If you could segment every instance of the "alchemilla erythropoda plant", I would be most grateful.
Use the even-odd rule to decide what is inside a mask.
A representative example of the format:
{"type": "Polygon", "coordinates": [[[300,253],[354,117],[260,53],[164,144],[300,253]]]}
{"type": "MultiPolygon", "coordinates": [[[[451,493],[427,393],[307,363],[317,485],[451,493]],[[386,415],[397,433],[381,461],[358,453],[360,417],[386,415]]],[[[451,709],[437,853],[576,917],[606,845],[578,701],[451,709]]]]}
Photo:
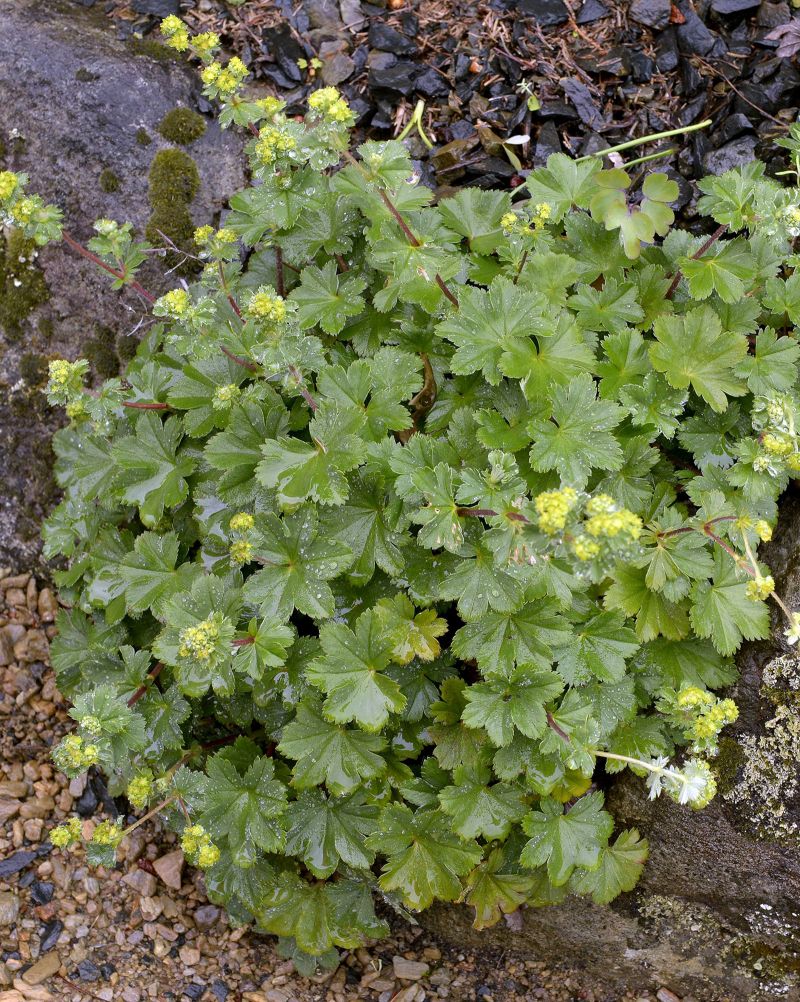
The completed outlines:
{"type": "MultiPolygon", "coordinates": [[[[55,443],[64,498],[44,528],[47,555],[67,558],[58,578],[65,606],[52,654],[61,690],[72,700],[76,729],[54,750],[57,765],[71,776],[97,765],[145,818],[157,813],[179,832],[186,857],[204,869],[209,896],[240,920],[277,935],[300,964],[335,960],[336,950],[384,933],[375,898],[415,912],[437,900],[466,902],[481,929],[523,905],[546,905],[574,892],[604,903],[635,885],[648,851],[637,830],[616,831],[602,794],[607,774],[629,768],[657,795],[700,809],[714,797],[718,734],[738,716],[735,703],[719,694],[735,677],[732,657],[743,640],[767,637],[773,598],[790,644],[800,638],[800,616],[782,604],[756,547],[771,536],[778,496],[800,469],[797,381],[800,278],[792,243],[800,231],[799,192],[766,178],[759,163],[701,182],[700,212],[711,220],[708,237],[672,228],[677,185],[662,172],[619,169],[555,155],[514,193],[468,189],[434,204],[400,142],[367,142],[350,152],[351,111],[331,87],[313,92],[304,120],[291,119],[278,99],[247,100],[241,61],[216,62],[214,35],[190,36],[176,17],[163,25],[169,43],[200,58],[206,95],[220,102],[222,124],[250,129],[251,186],[233,197],[223,228],[196,231],[199,278],[154,300],[135,277],[150,249],[127,226],[101,219],[88,249],[64,238],[141,296],[156,317],[126,375],[89,391],[84,360],[52,362],[49,395],[70,417],[55,443]]],[[[27,193],[24,175],[0,173],[1,220],[43,244],[61,235],[58,210],[27,193]]],[[[93,828],[88,859],[109,866],[128,827],[110,819],[93,828]]],[[[75,819],[51,833],[57,847],[83,840],[75,819]]],[[[800,128],[783,143],[800,160],[800,128]]]]}

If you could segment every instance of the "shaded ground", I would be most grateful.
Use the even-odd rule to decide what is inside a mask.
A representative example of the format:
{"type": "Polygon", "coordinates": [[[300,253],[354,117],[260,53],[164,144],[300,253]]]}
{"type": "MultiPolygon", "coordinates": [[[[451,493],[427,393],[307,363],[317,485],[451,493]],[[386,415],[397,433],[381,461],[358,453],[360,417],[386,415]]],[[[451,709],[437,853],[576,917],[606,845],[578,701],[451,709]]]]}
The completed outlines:
{"type": "Polygon", "coordinates": [[[773,158],[772,139],[797,117],[800,81],[791,53],[800,45],[800,23],[785,0],[633,0],[632,4],[603,0],[306,0],[248,0],[240,5],[214,0],[178,4],[178,0],[111,0],[109,6],[117,32],[124,37],[153,30],[164,13],[179,12],[197,30],[214,30],[253,67],[256,75],[289,102],[290,111],[301,110],[309,89],[321,81],[341,87],[359,115],[359,127],[373,136],[395,136],[408,120],[417,100],[425,101],[424,126],[436,144],[430,153],[419,139],[413,143],[428,179],[443,187],[470,184],[488,187],[512,187],[523,173],[558,148],[577,155],[631,138],[712,119],[711,128],[689,139],[673,141],[676,153],[665,161],[686,179],[720,171],[752,157],[757,145],[773,158]],[[504,148],[502,143],[512,135],[529,137],[529,143],[504,148]],[[772,32],[788,23],[782,46],[772,32]]]}
{"type": "MultiPolygon", "coordinates": [[[[429,940],[418,928],[396,922],[393,936],[367,949],[343,953],[340,968],[311,980],[295,974],[292,963],[277,957],[271,940],[229,927],[221,910],[205,901],[200,872],[184,866],[173,835],[150,823],[122,843],[119,866],[112,872],[87,870],[82,852],[62,853],[46,843],[48,829],[75,812],[88,827],[117,809],[98,777],[69,783],[49,762],[50,748],[71,725],[47,662],[55,604],[52,592],[27,575],[12,577],[0,570],[0,1002],[48,1002],[54,1000],[121,1002],[226,1002],[343,1002],[357,998],[378,1002],[420,1002],[441,999],[493,1002],[569,1002],[622,1002],[621,997],[585,987],[580,975],[551,969],[534,959],[519,960],[494,951],[456,953],[429,940]]],[[[623,996],[629,1002],[652,1002],[645,992],[623,996]]],[[[659,993],[660,1002],[677,1002],[666,989],[659,993]]]]}

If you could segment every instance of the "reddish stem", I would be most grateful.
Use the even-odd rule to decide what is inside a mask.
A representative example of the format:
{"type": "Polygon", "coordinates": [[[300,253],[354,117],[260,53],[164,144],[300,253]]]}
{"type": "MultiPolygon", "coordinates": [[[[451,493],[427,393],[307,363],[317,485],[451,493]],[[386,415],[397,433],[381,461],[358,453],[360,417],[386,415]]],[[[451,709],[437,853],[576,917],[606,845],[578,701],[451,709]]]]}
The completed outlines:
{"type": "Polygon", "coordinates": [[[127,282],[125,272],[114,268],[106,263],[98,256],[78,242],[66,231],[62,231],[62,236],[66,244],[82,256],[91,261],[103,270],[129,285],[147,301],[151,303],[155,303],[155,297],[145,290],[138,281],[127,282]]]}
{"type": "Polygon", "coordinates": [[[169,403],[155,402],[122,401],[122,406],[134,409],[158,411],[171,409],[169,403]]]}
{"type": "Polygon", "coordinates": [[[557,724],[552,714],[548,711],[546,714],[547,723],[549,727],[557,733],[562,739],[568,743],[570,743],[569,735],[557,724]]]}
{"type": "Polygon", "coordinates": [[[164,667],[162,663],[158,662],[153,668],[153,670],[148,674],[147,679],[134,693],[127,702],[128,707],[132,707],[145,695],[153,681],[158,677],[164,667]]]}
{"type": "Polygon", "coordinates": [[[316,412],[319,408],[318,403],[308,390],[304,383],[302,375],[295,365],[291,365],[289,369],[290,374],[294,377],[297,382],[299,391],[313,412],[316,412]]]}
{"type": "MultiPolygon", "coordinates": [[[[727,224],[722,224],[712,233],[695,253],[691,255],[691,259],[698,259],[725,233],[728,228],[727,224]]],[[[665,299],[671,299],[675,292],[682,276],[680,268],[675,274],[666,295],[665,299]]]]}
{"type": "Polygon", "coordinates": [[[282,249],[276,245],[275,250],[276,278],[276,292],[283,298],[285,298],[286,292],[285,284],[284,265],[282,249]]]}
{"type": "Polygon", "coordinates": [[[243,638],[234,639],[231,644],[236,647],[241,647],[249,645],[255,643],[255,637],[251,636],[247,636],[243,638]]]}
{"type": "Polygon", "coordinates": [[[258,367],[256,364],[236,355],[224,346],[221,346],[221,349],[224,354],[232,360],[246,369],[253,372],[258,372],[258,367]]]}

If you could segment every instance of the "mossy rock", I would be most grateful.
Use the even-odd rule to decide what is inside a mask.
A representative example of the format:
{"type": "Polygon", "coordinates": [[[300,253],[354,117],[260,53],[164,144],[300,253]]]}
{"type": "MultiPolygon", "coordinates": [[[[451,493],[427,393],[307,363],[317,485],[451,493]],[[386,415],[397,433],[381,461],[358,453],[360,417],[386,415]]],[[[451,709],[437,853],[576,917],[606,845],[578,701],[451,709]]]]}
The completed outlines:
{"type": "Polygon", "coordinates": [[[156,40],[138,37],[133,37],[127,43],[130,51],[134,54],[140,56],[146,56],[152,59],[164,62],[181,62],[182,58],[181,54],[156,40]]]}
{"type": "Polygon", "coordinates": [[[33,241],[25,239],[20,231],[12,229],[5,238],[0,238],[0,326],[11,340],[21,337],[23,322],[35,308],[48,300],[49,292],[43,272],[36,261],[37,249],[33,241]]]}
{"type": "Polygon", "coordinates": [[[151,205],[155,208],[162,208],[180,203],[187,205],[193,200],[200,186],[200,177],[194,160],[185,152],[175,149],[161,150],[155,156],[150,169],[148,194],[151,205]]]}
{"type": "Polygon", "coordinates": [[[146,238],[155,246],[168,247],[174,245],[185,254],[169,252],[165,258],[168,267],[174,269],[180,274],[192,274],[198,270],[198,263],[184,255],[196,252],[193,236],[195,227],[188,207],[199,190],[200,180],[196,164],[190,156],[180,149],[161,150],[154,158],[149,175],[149,197],[153,210],[145,231],[146,238]]]}
{"type": "Polygon", "coordinates": [[[184,146],[189,145],[204,135],[206,128],[206,122],[200,114],[188,108],[180,107],[172,110],[166,114],[159,124],[158,131],[166,140],[184,146]]]}

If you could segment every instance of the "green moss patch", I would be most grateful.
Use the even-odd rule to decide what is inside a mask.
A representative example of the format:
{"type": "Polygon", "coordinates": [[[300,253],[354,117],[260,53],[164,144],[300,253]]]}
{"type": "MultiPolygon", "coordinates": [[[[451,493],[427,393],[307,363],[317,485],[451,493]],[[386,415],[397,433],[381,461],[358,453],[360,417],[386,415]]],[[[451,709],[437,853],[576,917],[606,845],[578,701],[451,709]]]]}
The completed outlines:
{"type": "MultiPolygon", "coordinates": [[[[169,247],[173,245],[187,253],[192,253],[195,249],[193,238],[194,227],[189,208],[199,188],[200,180],[196,165],[192,158],[180,149],[161,150],[154,158],[149,175],[149,198],[153,211],[145,231],[147,239],[155,246],[169,247]]],[[[197,271],[197,263],[173,252],[166,256],[167,265],[184,275],[197,271]]]]}
{"type": "Polygon", "coordinates": [[[181,145],[188,145],[200,138],[206,132],[206,123],[201,115],[191,109],[179,107],[172,110],[165,115],[158,127],[159,133],[168,141],[181,145]]]}
{"type": "Polygon", "coordinates": [[[107,193],[112,193],[118,191],[121,186],[120,180],[114,171],[109,168],[105,168],[100,175],[99,183],[101,190],[107,193]]]}
{"type": "Polygon", "coordinates": [[[0,239],[0,326],[10,338],[18,338],[22,332],[22,323],[33,310],[49,298],[49,292],[42,270],[36,262],[36,248],[33,241],[25,239],[19,231],[13,229],[7,237],[0,239]]]}

